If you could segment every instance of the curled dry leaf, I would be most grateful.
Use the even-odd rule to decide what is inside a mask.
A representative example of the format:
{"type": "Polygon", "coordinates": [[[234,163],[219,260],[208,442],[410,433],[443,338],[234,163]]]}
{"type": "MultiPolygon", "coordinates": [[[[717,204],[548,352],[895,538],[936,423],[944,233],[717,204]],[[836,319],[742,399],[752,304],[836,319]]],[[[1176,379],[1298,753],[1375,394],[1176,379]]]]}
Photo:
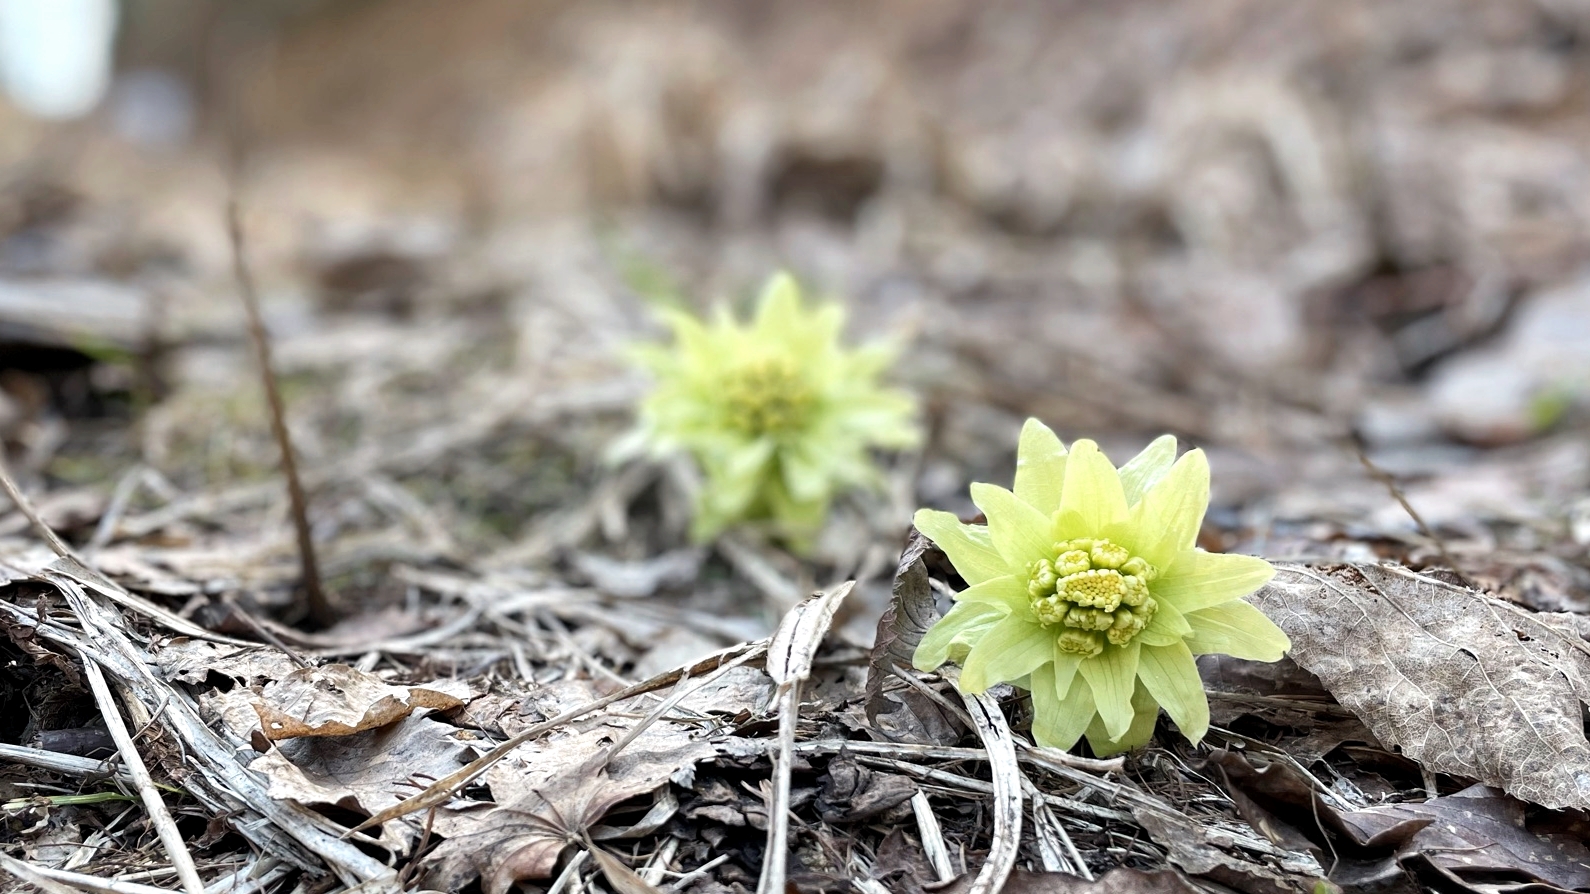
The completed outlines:
{"type": "MultiPolygon", "coordinates": [[[[249,769],[269,779],[269,793],[272,798],[292,800],[311,807],[332,806],[367,816],[395,804],[433,780],[454,771],[473,757],[478,741],[471,741],[471,734],[426,717],[412,715],[387,726],[343,738],[307,737],[281,742],[251,763],[249,769]]],[[[382,843],[402,854],[420,835],[424,817],[410,818],[406,821],[382,825],[382,843]]]]}
{"type": "Polygon", "coordinates": [[[1250,599],[1290,635],[1294,660],[1317,676],[1341,703],[1354,711],[1387,747],[1396,747],[1431,771],[1470,778],[1499,787],[1518,798],[1553,808],[1590,808],[1590,750],[1583,723],[1583,706],[1590,697],[1590,654],[1583,640],[1542,617],[1483,594],[1393,566],[1343,565],[1318,567],[1281,566],[1273,582],[1250,599]]]}
{"type": "Polygon", "coordinates": [[[949,744],[959,739],[959,730],[940,706],[915,689],[885,691],[885,684],[898,668],[910,668],[917,645],[939,616],[929,579],[929,560],[935,557],[941,562],[947,562],[932,541],[913,528],[899,561],[892,585],[890,602],[878,623],[867,675],[865,708],[868,719],[879,732],[890,739],[949,744]]]}
{"type": "Polygon", "coordinates": [[[254,706],[266,737],[273,741],[301,737],[328,737],[345,736],[395,723],[419,708],[449,710],[464,704],[460,698],[433,688],[390,685],[376,677],[345,665],[329,665],[324,667],[296,669],[278,681],[266,684],[254,706]]]}
{"type": "Polygon", "coordinates": [[[1392,804],[1327,814],[1361,848],[1394,847],[1399,865],[1433,876],[1432,883],[1444,882],[1460,889],[1506,878],[1572,890],[1590,890],[1590,847],[1568,835],[1535,832],[1526,827],[1526,805],[1487,786],[1478,785],[1421,803],[1392,804]]]}
{"type": "Polygon", "coordinates": [[[1134,816],[1152,840],[1166,850],[1170,863],[1191,875],[1205,878],[1246,894],[1293,894],[1314,889],[1314,882],[1324,876],[1324,871],[1312,855],[1305,852],[1287,854],[1279,850],[1260,857],[1232,846],[1232,836],[1207,818],[1196,819],[1176,813],[1141,806],[1133,810],[1134,816]]]}

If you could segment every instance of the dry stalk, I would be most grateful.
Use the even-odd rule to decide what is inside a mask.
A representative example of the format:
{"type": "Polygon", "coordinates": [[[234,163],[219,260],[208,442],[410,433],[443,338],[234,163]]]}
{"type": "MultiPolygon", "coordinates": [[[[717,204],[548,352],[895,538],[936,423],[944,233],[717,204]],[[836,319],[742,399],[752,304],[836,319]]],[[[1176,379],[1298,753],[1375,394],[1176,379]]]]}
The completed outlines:
{"type": "Polygon", "coordinates": [[[244,235],[238,201],[234,195],[227,204],[228,232],[232,251],[233,271],[247,319],[249,335],[254,346],[260,369],[261,381],[268,404],[271,427],[281,455],[282,469],[286,482],[296,534],[307,613],[314,623],[324,628],[335,622],[335,615],[324,593],[309,522],[306,496],[297,468],[294,449],[286,422],[284,408],[272,361],[269,339],[262,320],[256,288],[246,259],[244,235]]]}

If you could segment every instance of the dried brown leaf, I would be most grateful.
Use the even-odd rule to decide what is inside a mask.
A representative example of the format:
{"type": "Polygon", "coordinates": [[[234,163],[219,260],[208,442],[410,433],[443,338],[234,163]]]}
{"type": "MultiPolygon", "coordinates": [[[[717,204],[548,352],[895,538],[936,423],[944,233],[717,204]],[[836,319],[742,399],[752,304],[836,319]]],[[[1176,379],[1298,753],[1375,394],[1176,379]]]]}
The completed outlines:
{"type": "Polygon", "coordinates": [[[1348,812],[1331,812],[1337,823],[1360,847],[1394,845],[1402,864],[1415,869],[1427,866],[1460,887],[1471,881],[1495,881],[1506,876],[1527,883],[1543,883],[1567,890],[1590,890],[1590,847],[1565,835],[1536,834],[1525,826],[1525,804],[1488,786],[1476,785],[1454,794],[1419,803],[1376,806],[1348,812]]]}
{"type": "Polygon", "coordinates": [[[930,540],[913,528],[899,561],[893,582],[890,604],[880,618],[870,658],[865,693],[867,718],[877,731],[892,739],[947,744],[959,739],[959,730],[938,704],[915,689],[885,692],[885,684],[896,672],[897,667],[909,668],[917,645],[939,616],[929,580],[928,562],[935,556],[943,560],[942,554],[930,540]]]}
{"type": "MultiPolygon", "coordinates": [[[[251,763],[249,770],[263,774],[269,781],[269,796],[311,806],[330,805],[368,816],[395,804],[419,787],[451,772],[470,759],[475,744],[455,728],[426,717],[410,716],[387,726],[340,738],[306,737],[283,742],[251,763]]],[[[421,824],[386,823],[382,828],[382,842],[400,853],[418,837],[421,824]]]]}
{"type": "Polygon", "coordinates": [[[696,762],[717,752],[714,744],[694,734],[689,727],[663,720],[653,723],[610,762],[607,755],[617,735],[609,726],[528,744],[487,772],[487,780],[498,807],[465,815],[437,814],[435,830],[449,839],[434,852],[435,871],[450,884],[466,883],[478,873],[488,894],[500,894],[520,880],[550,877],[564,849],[583,840],[616,804],[657,790],[676,778],[687,783],[696,762]]]}
{"type": "Polygon", "coordinates": [[[1206,878],[1247,894],[1297,894],[1313,890],[1315,881],[1325,874],[1314,857],[1306,853],[1296,853],[1284,859],[1270,859],[1260,862],[1245,854],[1229,848],[1231,836],[1218,829],[1190,817],[1140,806],[1132,812],[1152,840],[1166,850],[1170,863],[1189,874],[1206,878]]]}
{"type": "Polygon", "coordinates": [[[892,706],[882,695],[883,682],[893,673],[896,665],[910,668],[913,654],[922,637],[939,617],[923,554],[936,546],[913,527],[898,564],[891,588],[891,600],[878,622],[874,646],[870,657],[866,687],[868,719],[892,706]]]}
{"type": "Polygon", "coordinates": [[[661,894],[660,889],[650,884],[620,859],[598,846],[591,846],[589,850],[593,861],[603,874],[611,888],[618,894],[661,894]]]}
{"type": "Polygon", "coordinates": [[[266,684],[254,706],[266,737],[273,741],[301,737],[328,737],[345,736],[391,724],[422,708],[449,710],[464,704],[460,698],[431,688],[389,685],[378,678],[345,665],[329,665],[324,667],[297,669],[278,681],[266,684]]]}
{"type": "Polygon", "coordinates": [[[1431,771],[1472,778],[1550,808],[1590,808],[1590,749],[1583,726],[1583,705],[1590,696],[1590,654],[1583,641],[1517,606],[1395,566],[1339,565],[1326,567],[1282,566],[1274,581],[1252,600],[1291,636],[1293,659],[1320,678],[1336,698],[1360,717],[1387,747],[1396,747],[1431,771]]]}

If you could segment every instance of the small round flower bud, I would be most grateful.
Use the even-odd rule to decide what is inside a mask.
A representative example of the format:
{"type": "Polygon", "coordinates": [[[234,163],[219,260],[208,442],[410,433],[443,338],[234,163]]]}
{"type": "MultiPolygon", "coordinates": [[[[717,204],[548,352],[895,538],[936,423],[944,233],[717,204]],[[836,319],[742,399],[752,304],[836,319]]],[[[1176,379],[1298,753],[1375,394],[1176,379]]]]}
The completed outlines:
{"type": "Polygon", "coordinates": [[[1080,549],[1069,549],[1059,553],[1053,566],[1055,573],[1061,577],[1077,574],[1088,570],[1092,567],[1088,552],[1080,549]]]}
{"type": "Polygon", "coordinates": [[[1099,633],[1072,629],[1066,629],[1057,637],[1056,647],[1058,651],[1066,653],[1079,655],[1085,658],[1089,658],[1099,655],[1103,650],[1103,639],[1099,633]]]}
{"type": "Polygon", "coordinates": [[[1101,568],[1118,569],[1133,557],[1126,548],[1105,540],[1095,541],[1090,552],[1092,568],[1101,568]]]}
{"type": "Polygon", "coordinates": [[[1108,630],[1115,622],[1115,616],[1109,612],[1098,609],[1078,607],[1073,607],[1066,613],[1064,622],[1067,627],[1084,630],[1108,630]]]}

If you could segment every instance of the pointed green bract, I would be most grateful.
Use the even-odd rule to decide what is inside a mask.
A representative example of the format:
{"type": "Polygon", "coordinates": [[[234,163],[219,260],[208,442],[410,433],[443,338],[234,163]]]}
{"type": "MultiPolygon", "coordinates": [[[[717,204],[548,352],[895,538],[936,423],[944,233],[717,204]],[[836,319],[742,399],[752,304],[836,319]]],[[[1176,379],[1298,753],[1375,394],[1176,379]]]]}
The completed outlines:
{"type": "Polygon", "coordinates": [[[1079,678],[1073,681],[1064,697],[1054,696],[1053,670],[1041,668],[1032,675],[1034,712],[1032,731],[1038,745],[1062,749],[1070,749],[1081,737],[1097,714],[1093,701],[1093,695],[1086,680],[1079,678]]]}
{"type": "Polygon", "coordinates": [[[1095,717],[1085,733],[1091,748],[1098,757],[1107,757],[1144,746],[1151,739],[1157,719],[1159,707],[1143,686],[1137,685],[1131,700],[1133,714],[1132,719],[1125,733],[1118,736],[1111,736],[1104,727],[1101,717],[1095,717]]]}
{"type": "Polygon", "coordinates": [[[1070,539],[1097,536],[1127,517],[1128,510],[1121,481],[1117,472],[1092,441],[1082,440],[1074,443],[1067,457],[1064,486],[1060,504],[1058,508],[1062,524],[1058,531],[1059,539],[1070,539]]]}
{"type": "Polygon", "coordinates": [[[1125,646],[1105,649],[1100,655],[1081,662],[1079,673],[1092,689],[1098,712],[1111,738],[1124,735],[1132,720],[1131,698],[1135,685],[1140,647],[1139,643],[1133,642],[1125,646]]]}
{"type": "Polygon", "coordinates": [[[1046,514],[1059,505],[1065,474],[1066,451],[1062,443],[1052,430],[1035,419],[1028,419],[1021,430],[1013,490],[1018,499],[1046,514]]]}
{"type": "Polygon", "coordinates": [[[1209,722],[1209,710],[1200,675],[1192,653],[1186,643],[1178,642],[1168,646],[1144,646],[1139,658],[1139,677],[1148,692],[1167,712],[1186,736],[1193,741],[1200,740],[1207,730],[1209,722]]]}
{"type": "Polygon", "coordinates": [[[1156,439],[1135,457],[1120,468],[1119,475],[1128,505],[1134,505],[1140,501],[1145,493],[1170,470],[1176,458],[1176,439],[1168,434],[1156,439]]]}
{"type": "Polygon", "coordinates": [[[944,551],[956,569],[969,584],[977,584],[993,577],[1009,574],[1010,569],[993,546],[987,527],[962,524],[955,516],[947,512],[923,509],[918,511],[913,518],[914,526],[944,551]]]}
{"type": "Polygon", "coordinates": [[[1199,610],[1188,617],[1193,629],[1185,642],[1197,654],[1226,654],[1243,659],[1263,661],[1277,661],[1290,646],[1289,638],[1258,609],[1243,601],[1231,601],[1199,610]]]}
{"type": "Polygon", "coordinates": [[[1277,660],[1290,643],[1268,617],[1240,599],[1268,581],[1274,570],[1260,558],[1205,553],[1194,545],[1209,501],[1209,469],[1202,451],[1194,450],[1177,459],[1174,438],[1161,437],[1118,471],[1090,440],[1076,441],[1068,452],[1049,428],[1031,419],[1021,432],[1014,491],[988,484],[973,484],[972,498],[988,519],[988,526],[964,525],[946,512],[919,511],[917,529],[938,543],[968,584],[949,615],[928,631],[914,657],[917,668],[930,670],[951,659],[962,663],[961,687],[975,693],[1003,681],[1030,690],[1034,708],[1033,737],[1042,746],[1068,748],[1085,735],[1097,755],[1136,748],[1150,740],[1161,705],[1190,740],[1198,742],[1209,728],[1208,703],[1192,656],[1213,651],[1262,660],[1277,660]]]}
{"type": "Polygon", "coordinates": [[[956,595],[957,602],[966,603],[981,603],[995,607],[1006,613],[1018,613],[1025,618],[1031,614],[1025,579],[1009,574],[997,578],[991,578],[969,587],[956,595]]]}
{"type": "Polygon", "coordinates": [[[949,660],[962,661],[969,652],[971,645],[981,639],[982,635],[1003,620],[1005,615],[996,608],[974,603],[958,603],[943,617],[929,629],[920,642],[913,656],[913,664],[918,670],[929,671],[934,670],[949,660]]]}
{"type": "Polygon", "coordinates": [[[975,694],[985,690],[993,683],[1018,679],[1029,675],[1037,668],[1054,661],[1054,639],[1044,634],[1043,629],[1018,616],[1008,616],[987,631],[972,648],[962,670],[961,687],[963,691],[975,694]]]}
{"type": "Polygon", "coordinates": [[[970,487],[973,501],[988,519],[988,528],[995,548],[1010,567],[1021,567],[1043,556],[1049,551],[1054,541],[1050,528],[1049,519],[1033,507],[1015,497],[1012,492],[996,485],[976,483],[970,487]]]}
{"type": "Polygon", "coordinates": [[[805,308],[795,279],[781,272],[766,283],[752,322],[742,325],[723,307],[705,321],[673,308],[658,312],[675,336],[671,347],[644,346],[631,352],[634,361],[652,374],[657,384],[640,405],[636,442],[657,456],[682,452],[693,458],[703,474],[692,529],[695,538],[707,541],[733,524],[760,523],[793,547],[809,543],[819,529],[835,496],[844,491],[878,486],[883,482],[872,456],[873,448],[906,449],[919,442],[915,401],[906,393],[882,387],[877,381],[895,355],[881,344],[850,350],[838,343],[845,316],[838,305],[805,308]]]}
{"type": "Polygon", "coordinates": [[[1269,563],[1255,557],[1225,554],[1213,554],[1195,549],[1181,552],[1155,587],[1155,592],[1186,614],[1236,599],[1261,587],[1273,577],[1274,569],[1269,563]]]}

